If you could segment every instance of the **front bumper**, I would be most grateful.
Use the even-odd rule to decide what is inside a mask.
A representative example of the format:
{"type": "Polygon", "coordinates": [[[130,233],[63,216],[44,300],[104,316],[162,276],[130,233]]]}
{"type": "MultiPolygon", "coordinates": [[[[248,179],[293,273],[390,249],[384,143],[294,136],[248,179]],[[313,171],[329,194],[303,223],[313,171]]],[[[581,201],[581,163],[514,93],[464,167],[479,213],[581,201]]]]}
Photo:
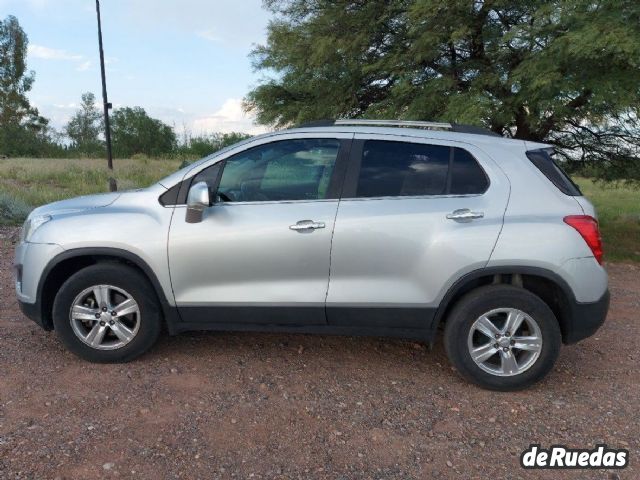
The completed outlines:
{"type": "Polygon", "coordinates": [[[569,344],[576,343],[595,334],[605,321],[608,312],[610,301],[610,294],[608,289],[599,301],[588,303],[573,302],[570,306],[570,321],[568,327],[564,333],[564,343],[569,344]]]}
{"type": "Polygon", "coordinates": [[[52,326],[43,321],[41,306],[37,303],[35,304],[31,304],[18,300],[18,302],[20,309],[25,316],[36,323],[39,326],[45,330],[48,331],[52,330],[52,326]]]}
{"type": "Polygon", "coordinates": [[[44,271],[51,259],[64,251],[59,245],[53,244],[44,244],[23,242],[16,245],[15,249],[14,266],[16,280],[15,287],[18,300],[25,303],[34,304],[38,302],[38,291],[39,283],[43,275],[44,271]]]}

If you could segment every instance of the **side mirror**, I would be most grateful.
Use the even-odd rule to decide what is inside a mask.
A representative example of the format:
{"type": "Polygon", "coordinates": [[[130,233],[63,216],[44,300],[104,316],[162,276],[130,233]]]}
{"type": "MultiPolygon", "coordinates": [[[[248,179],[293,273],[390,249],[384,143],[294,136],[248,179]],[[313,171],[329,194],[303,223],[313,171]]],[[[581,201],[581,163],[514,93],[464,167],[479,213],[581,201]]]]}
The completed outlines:
{"type": "Polygon", "coordinates": [[[185,219],[187,223],[198,223],[202,221],[204,210],[210,206],[211,204],[208,185],[204,182],[199,182],[191,187],[188,194],[187,203],[187,210],[185,219]]]}

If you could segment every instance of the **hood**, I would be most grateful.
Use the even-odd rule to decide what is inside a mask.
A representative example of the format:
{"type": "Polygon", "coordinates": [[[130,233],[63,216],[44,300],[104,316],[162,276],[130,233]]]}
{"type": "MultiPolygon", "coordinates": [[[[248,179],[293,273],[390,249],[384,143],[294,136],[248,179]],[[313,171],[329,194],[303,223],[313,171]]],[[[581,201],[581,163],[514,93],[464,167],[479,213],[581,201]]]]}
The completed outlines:
{"type": "Polygon", "coordinates": [[[32,212],[31,216],[48,214],[51,215],[72,213],[96,208],[109,206],[121,196],[123,192],[115,192],[111,193],[99,194],[79,197],[56,202],[39,207],[32,212]]]}

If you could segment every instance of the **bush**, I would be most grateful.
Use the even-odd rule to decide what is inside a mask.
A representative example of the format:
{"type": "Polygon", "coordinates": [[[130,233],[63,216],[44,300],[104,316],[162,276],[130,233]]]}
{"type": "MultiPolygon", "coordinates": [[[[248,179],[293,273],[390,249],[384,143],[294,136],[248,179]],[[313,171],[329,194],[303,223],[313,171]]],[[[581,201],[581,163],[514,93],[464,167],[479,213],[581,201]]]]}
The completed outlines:
{"type": "Polygon", "coordinates": [[[149,156],[143,153],[137,153],[131,156],[131,160],[135,161],[140,162],[144,165],[148,165],[150,163],[150,159],[149,156]]]}
{"type": "Polygon", "coordinates": [[[0,225],[13,225],[22,223],[33,209],[30,205],[19,199],[2,192],[0,192],[0,225]]]}

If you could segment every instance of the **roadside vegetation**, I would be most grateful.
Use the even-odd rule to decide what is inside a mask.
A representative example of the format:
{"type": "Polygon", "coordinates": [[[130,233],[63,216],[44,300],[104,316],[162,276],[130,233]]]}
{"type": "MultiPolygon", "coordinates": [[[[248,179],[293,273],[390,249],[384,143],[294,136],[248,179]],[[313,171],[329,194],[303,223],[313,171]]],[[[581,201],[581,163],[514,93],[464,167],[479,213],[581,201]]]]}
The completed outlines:
{"type": "Polygon", "coordinates": [[[584,195],[593,202],[597,210],[605,248],[605,260],[610,261],[627,261],[640,262],[640,189],[634,187],[624,183],[606,183],[578,177],[577,181],[584,195]]]}
{"type": "MultiPolygon", "coordinates": [[[[18,158],[0,160],[0,225],[20,225],[32,208],[55,201],[76,196],[106,192],[110,174],[103,159],[53,159],[18,158]]],[[[578,177],[577,182],[586,196],[595,204],[598,210],[606,251],[606,258],[610,261],[629,261],[640,262],[640,190],[620,183],[606,183],[578,177]]],[[[140,188],[148,186],[178,169],[184,161],[177,159],[152,159],[139,155],[133,159],[116,160],[114,167],[120,190],[140,188]]]]}

